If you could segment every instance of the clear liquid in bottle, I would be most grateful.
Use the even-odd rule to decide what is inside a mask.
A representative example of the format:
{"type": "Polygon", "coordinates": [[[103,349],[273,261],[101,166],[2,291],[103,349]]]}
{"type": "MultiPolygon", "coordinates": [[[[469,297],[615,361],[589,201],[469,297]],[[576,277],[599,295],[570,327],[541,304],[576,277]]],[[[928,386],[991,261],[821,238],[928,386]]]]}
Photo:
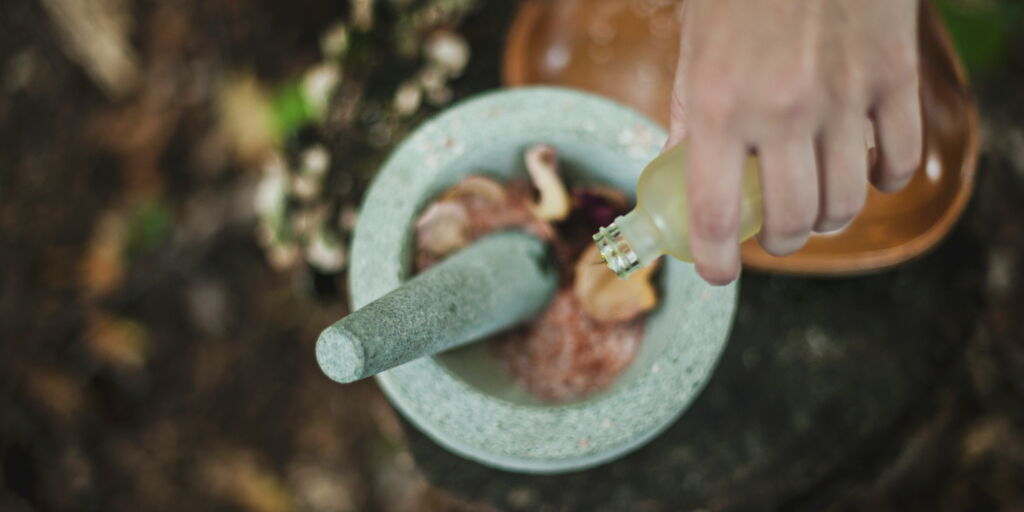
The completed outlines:
{"type": "MultiPolygon", "coordinates": [[[[689,262],[693,261],[689,243],[688,207],[686,193],[686,176],[687,144],[681,143],[662,154],[646,166],[637,184],[637,205],[631,212],[619,217],[610,225],[600,229],[594,238],[606,263],[620,278],[624,278],[637,269],[648,265],[664,254],[689,262]]],[[[743,173],[739,238],[740,243],[753,236],[762,228],[762,205],[757,160],[752,156],[745,160],[743,173]]]]}

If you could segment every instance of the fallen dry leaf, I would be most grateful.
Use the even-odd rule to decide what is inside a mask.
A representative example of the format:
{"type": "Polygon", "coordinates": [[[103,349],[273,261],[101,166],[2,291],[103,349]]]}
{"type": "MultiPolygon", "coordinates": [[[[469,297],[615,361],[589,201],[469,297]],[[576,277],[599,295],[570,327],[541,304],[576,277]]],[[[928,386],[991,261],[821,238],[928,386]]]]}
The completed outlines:
{"type": "Polygon", "coordinates": [[[626,322],[653,308],[657,302],[657,294],[651,282],[651,278],[658,264],[654,264],[637,270],[626,279],[620,279],[604,265],[597,246],[592,244],[581,254],[575,266],[574,292],[585,313],[594,320],[602,322],[626,322]]]}

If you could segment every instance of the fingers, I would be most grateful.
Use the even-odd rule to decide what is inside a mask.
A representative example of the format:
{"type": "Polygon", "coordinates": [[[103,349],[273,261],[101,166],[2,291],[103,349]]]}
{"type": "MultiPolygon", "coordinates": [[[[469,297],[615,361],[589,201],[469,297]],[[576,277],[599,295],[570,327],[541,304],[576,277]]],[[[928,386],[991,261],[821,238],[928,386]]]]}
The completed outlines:
{"type": "Polygon", "coordinates": [[[843,116],[829,123],[823,130],[818,139],[819,185],[819,200],[818,215],[813,227],[815,232],[828,232],[840,229],[848,224],[862,209],[867,196],[867,150],[863,141],[864,126],[870,124],[858,113],[843,116]]]}
{"type": "Polygon", "coordinates": [[[877,166],[873,168],[872,181],[882,192],[896,192],[909,182],[920,162],[922,153],[922,123],[919,93],[917,81],[913,82],[901,87],[893,93],[883,98],[875,110],[875,119],[879,157],[877,166]]]}
{"type": "Polygon", "coordinates": [[[687,179],[687,192],[689,215],[690,244],[698,272],[707,282],[717,285],[727,284],[738,277],[740,269],[738,234],[740,219],[740,208],[742,167],[746,148],[737,141],[725,137],[723,133],[702,131],[692,133],[687,179]]]}
{"type": "Polygon", "coordinates": [[[818,215],[818,181],[813,141],[809,138],[788,140],[759,148],[762,195],[764,214],[763,228],[759,236],[760,245],[770,254],[781,256],[794,252],[806,243],[818,215]]]}

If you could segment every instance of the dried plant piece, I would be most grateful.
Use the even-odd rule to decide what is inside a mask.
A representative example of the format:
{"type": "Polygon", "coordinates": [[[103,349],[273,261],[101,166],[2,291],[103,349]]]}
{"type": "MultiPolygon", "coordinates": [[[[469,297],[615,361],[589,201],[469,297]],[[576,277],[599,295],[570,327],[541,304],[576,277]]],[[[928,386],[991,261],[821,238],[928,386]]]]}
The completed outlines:
{"type": "Polygon", "coordinates": [[[432,205],[426,210],[416,223],[417,250],[428,252],[431,256],[440,257],[449,254],[467,245],[471,241],[470,219],[465,207],[460,203],[452,201],[443,201],[432,205]]]}
{"type": "Polygon", "coordinates": [[[539,219],[549,221],[557,221],[565,219],[568,215],[570,210],[569,196],[558,172],[557,151],[554,147],[547,145],[537,145],[527,150],[525,157],[526,167],[534,185],[538,189],[539,199],[531,208],[533,212],[539,219]]]}
{"type": "Polygon", "coordinates": [[[630,199],[618,189],[606,186],[596,185],[575,189],[572,194],[573,209],[579,211],[590,225],[594,227],[601,227],[610,224],[617,216],[630,210],[630,199]]]}
{"type": "Polygon", "coordinates": [[[573,290],[587,316],[599,322],[623,322],[628,321],[653,308],[657,302],[657,294],[651,282],[651,277],[657,265],[652,265],[638,270],[625,279],[620,279],[608,271],[602,261],[599,251],[595,245],[591,245],[580,255],[575,267],[575,280],[573,290]]]}
{"type": "Polygon", "coordinates": [[[642,313],[654,307],[657,299],[649,280],[653,268],[638,271],[629,281],[623,282],[607,271],[589,237],[593,230],[588,224],[595,215],[618,215],[629,209],[627,196],[611,189],[594,186],[575,191],[571,201],[558,175],[554,149],[538,145],[527,158],[532,167],[533,183],[521,180],[504,183],[479,175],[468,176],[442,194],[438,202],[429,207],[417,223],[417,247],[415,269],[422,271],[439,261],[444,255],[496,230],[518,229],[530,232],[551,244],[559,264],[562,286],[546,309],[536,318],[522,326],[495,338],[494,348],[516,381],[542,400],[561,402],[586,396],[605,388],[630,364],[642,342],[644,329],[642,313]],[[551,197],[552,184],[566,214],[553,216],[566,220],[556,226],[539,215],[534,187],[541,189],[540,197],[551,197]],[[424,247],[451,239],[440,247],[424,247]]]}
{"type": "Polygon", "coordinates": [[[524,181],[510,182],[503,186],[505,198],[504,202],[493,202],[485,199],[479,195],[464,195],[457,200],[465,205],[470,217],[473,237],[478,238],[495,231],[503,229],[520,229],[531,233],[543,240],[549,241],[555,238],[556,234],[554,227],[548,222],[537,218],[532,211],[533,197],[532,187],[524,181]]]}
{"type": "Polygon", "coordinates": [[[503,185],[492,179],[478,175],[471,175],[464,178],[446,192],[442,197],[442,201],[457,199],[479,199],[493,205],[497,205],[504,204],[508,198],[503,185]]]}

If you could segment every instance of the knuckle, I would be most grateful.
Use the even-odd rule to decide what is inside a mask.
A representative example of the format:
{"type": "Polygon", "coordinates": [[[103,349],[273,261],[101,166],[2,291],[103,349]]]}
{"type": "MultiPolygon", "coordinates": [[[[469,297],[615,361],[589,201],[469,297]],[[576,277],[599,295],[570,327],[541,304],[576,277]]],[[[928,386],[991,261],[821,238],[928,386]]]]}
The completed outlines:
{"type": "Polygon", "coordinates": [[[694,114],[711,121],[723,120],[732,116],[738,110],[738,93],[737,88],[729,73],[721,69],[707,66],[697,66],[693,77],[688,85],[692,95],[689,99],[690,103],[686,105],[694,114]]]}
{"type": "Polygon", "coordinates": [[[816,94],[813,88],[802,82],[797,81],[775,94],[768,95],[762,99],[762,105],[768,115],[774,118],[786,121],[798,121],[808,118],[814,107],[816,94]]]}
{"type": "Polygon", "coordinates": [[[847,110],[861,114],[857,111],[864,109],[866,95],[863,86],[855,85],[860,82],[849,80],[843,80],[832,84],[829,89],[830,98],[833,103],[847,110]]]}
{"type": "Polygon", "coordinates": [[[737,104],[736,97],[728,87],[712,88],[707,88],[701,87],[696,91],[698,100],[694,106],[694,110],[699,113],[702,119],[709,121],[723,121],[732,117],[737,108],[737,104]]]}

